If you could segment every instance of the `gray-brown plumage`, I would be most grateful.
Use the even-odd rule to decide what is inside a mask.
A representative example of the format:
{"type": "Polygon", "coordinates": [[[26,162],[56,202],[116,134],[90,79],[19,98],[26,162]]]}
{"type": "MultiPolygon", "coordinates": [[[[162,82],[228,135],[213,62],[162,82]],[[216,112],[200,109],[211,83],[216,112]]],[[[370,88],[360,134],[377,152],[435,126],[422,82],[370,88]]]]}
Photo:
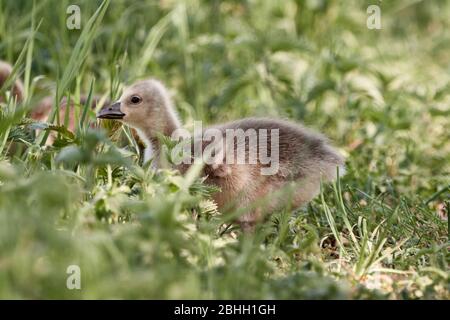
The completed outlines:
{"type": "MultiPolygon", "coordinates": [[[[226,151],[222,162],[206,165],[203,170],[207,182],[217,186],[222,190],[212,196],[221,210],[245,208],[244,213],[238,220],[245,229],[250,228],[267,213],[288,204],[297,207],[313,199],[319,192],[321,179],[325,182],[336,178],[336,167],[344,167],[343,157],[329,145],[326,138],[290,121],[262,118],[248,118],[210,127],[218,130],[225,136],[226,129],[256,129],[279,130],[279,166],[277,171],[270,175],[261,175],[261,168],[268,165],[261,161],[259,154],[256,163],[226,163],[226,151]]],[[[98,118],[116,119],[135,128],[147,145],[147,157],[157,158],[161,149],[158,137],[159,133],[168,136],[181,126],[166,89],[159,81],[151,79],[139,82],[126,89],[117,103],[104,107],[98,114],[98,118]]],[[[235,139],[233,144],[229,146],[237,151],[239,142],[245,144],[244,150],[247,155],[254,148],[260,148],[259,139],[256,146],[235,139]]],[[[185,172],[190,165],[179,165],[180,172],[185,172]]],[[[202,149],[209,145],[210,141],[202,141],[202,149]]],[[[270,149],[270,133],[268,136],[269,154],[275,150],[270,149]]]]}
{"type": "MultiPolygon", "coordinates": [[[[29,117],[36,121],[47,122],[52,109],[55,97],[51,96],[46,96],[35,105],[33,107],[29,114],[29,117]]],[[[70,103],[67,103],[67,99],[65,96],[61,101],[59,108],[59,119],[63,122],[68,111],[68,118],[67,129],[72,132],[75,132],[76,127],[75,110],[75,102],[71,99],[70,103]]],[[[8,63],[0,60],[0,86],[1,88],[11,75],[12,71],[12,66],[8,63]]],[[[24,98],[24,90],[22,82],[20,79],[16,79],[11,90],[13,96],[19,104],[24,98]]],[[[91,108],[95,109],[101,99],[94,96],[91,100],[91,108]]],[[[80,107],[84,106],[88,98],[85,94],[80,97],[80,107]]],[[[55,133],[51,133],[47,141],[48,146],[52,144],[55,138],[55,133]]],[[[0,95],[0,102],[4,102],[4,97],[0,95]]],[[[105,104],[109,104],[109,101],[105,101],[105,104]]]]}
{"type": "MultiPolygon", "coordinates": [[[[12,66],[8,63],[0,60],[0,86],[1,88],[10,76],[12,72],[12,66]]],[[[16,98],[18,102],[22,101],[24,97],[24,90],[23,85],[20,79],[17,79],[12,86],[12,96],[16,98]]],[[[4,100],[2,96],[0,96],[0,102],[3,102],[4,100]]]]}

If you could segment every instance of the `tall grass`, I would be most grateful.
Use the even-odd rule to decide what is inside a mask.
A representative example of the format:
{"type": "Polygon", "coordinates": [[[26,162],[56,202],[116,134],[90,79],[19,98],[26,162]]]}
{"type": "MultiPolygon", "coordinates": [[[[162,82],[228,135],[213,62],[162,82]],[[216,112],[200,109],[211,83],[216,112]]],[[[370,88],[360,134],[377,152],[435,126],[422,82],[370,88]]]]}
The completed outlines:
{"type": "Polygon", "coordinates": [[[181,2],[151,1],[81,1],[82,30],[67,30],[65,23],[68,1],[32,1],[0,1],[0,58],[14,63],[13,76],[0,90],[2,96],[0,126],[0,298],[241,298],[332,299],[337,298],[448,299],[448,207],[450,162],[448,45],[450,5],[445,1],[399,1],[381,4],[382,30],[366,29],[368,1],[316,1],[250,2],[186,0],[181,2]],[[304,208],[287,208],[275,213],[251,235],[243,235],[218,211],[209,194],[216,191],[201,182],[195,168],[184,177],[171,170],[141,165],[139,148],[128,127],[111,134],[110,124],[95,125],[95,112],[87,107],[94,94],[115,101],[124,85],[142,77],[160,78],[171,90],[182,119],[189,129],[194,120],[217,122],[252,115],[287,117],[326,133],[347,157],[347,173],[333,185],[322,185],[321,195],[304,208]],[[49,123],[35,123],[27,114],[45,94],[55,98],[49,123]],[[77,130],[70,132],[67,128],[68,119],[58,119],[59,102],[64,96],[74,100],[77,130]],[[69,290],[66,286],[68,265],[80,265],[82,290],[69,290]],[[18,104],[9,93],[14,78],[24,77],[26,100],[18,104]],[[54,145],[45,145],[50,131],[57,133],[54,145]],[[79,104],[81,93],[89,97],[84,106],[79,104]]]}

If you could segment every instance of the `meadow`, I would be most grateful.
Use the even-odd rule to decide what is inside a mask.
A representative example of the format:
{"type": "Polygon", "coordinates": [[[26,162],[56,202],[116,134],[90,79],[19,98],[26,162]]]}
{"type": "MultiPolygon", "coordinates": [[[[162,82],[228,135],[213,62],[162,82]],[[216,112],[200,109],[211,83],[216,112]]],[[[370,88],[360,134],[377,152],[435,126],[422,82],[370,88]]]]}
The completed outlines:
{"type": "Polygon", "coordinates": [[[450,2],[444,0],[350,1],[301,0],[195,1],[79,1],[81,29],[67,28],[69,1],[24,1],[0,0],[0,59],[14,64],[13,77],[24,80],[25,100],[19,104],[10,95],[12,80],[1,86],[0,119],[0,299],[84,299],[450,299],[448,216],[450,183],[450,2]],[[346,158],[347,173],[334,184],[324,185],[320,195],[304,208],[287,207],[274,213],[251,234],[244,234],[218,211],[210,196],[214,191],[193,172],[183,176],[166,166],[158,170],[142,164],[141,152],[129,128],[95,119],[95,111],[79,101],[82,94],[115,101],[125,85],[150,76],[162,80],[171,91],[176,107],[187,129],[198,119],[208,124],[250,116],[282,117],[299,122],[326,134],[346,158]],[[76,131],[67,130],[67,120],[58,117],[59,102],[64,96],[75,100],[76,131]],[[36,122],[28,116],[35,105],[49,94],[54,104],[48,122],[36,122]],[[367,7],[373,4],[380,6],[381,29],[367,28],[367,7]],[[67,282],[74,264],[81,271],[81,289],[68,289],[67,282]],[[50,134],[57,137],[52,145],[46,143],[50,134]]]}

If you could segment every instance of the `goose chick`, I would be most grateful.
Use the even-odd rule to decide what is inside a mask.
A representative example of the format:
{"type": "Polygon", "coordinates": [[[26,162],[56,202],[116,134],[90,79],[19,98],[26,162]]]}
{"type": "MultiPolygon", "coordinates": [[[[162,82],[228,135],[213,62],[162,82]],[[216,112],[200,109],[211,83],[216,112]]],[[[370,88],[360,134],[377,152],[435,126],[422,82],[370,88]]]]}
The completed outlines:
{"type": "MultiPolygon", "coordinates": [[[[12,72],[12,66],[8,63],[0,60],[0,88],[1,88],[10,76],[12,72]]],[[[24,90],[23,85],[20,79],[16,80],[12,88],[12,94],[17,100],[17,102],[21,102],[23,100],[24,96],[24,90]]],[[[3,102],[4,100],[2,96],[0,96],[0,102],[3,102]]]]}
{"type": "MultiPolygon", "coordinates": [[[[217,186],[222,190],[212,196],[221,211],[234,210],[245,207],[245,213],[237,219],[244,230],[250,229],[268,213],[285,205],[287,201],[296,208],[310,201],[319,193],[321,181],[330,181],[336,178],[336,167],[340,167],[343,173],[344,160],[340,154],[329,145],[326,138],[290,121],[261,118],[248,118],[210,127],[204,131],[212,129],[226,140],[228,130],[241,130],[245,132],[252,130],[266,132],[279,132],[275,149],[272,143],[275,139],[271,134],[266,138],[257,136],[254,146],[247,137],[242,141],[233,138],[232,143],[222,144],[219,155],[213,163],[204,166],[203,171],[207,183],[217,186]],[[268,167],[267,161],[262,161],[261,146],[262,138],[268,148],[266,156],[278,153],[277,169],[269,174],[263,174],[263,169],[268,167]],[[231,148],[233,157],[238,152],[245,152],[245,159],[248,159],[253,150],[257,160],[251,163],[228,161],[231,148]]],[[[160,134],[170,137],[181,125],[168,93],[163,84],[156,80],[151,79],[139,82],[125,89],[120,99],[115,103],[100,110],[96,117],[103,119],[115,119],[135,128],[147,146],[146,158],[153,157],[157,162],[161,147],[158,137],[160,134]]],[[[211,142],[205,139],[201,141],[201,150],[205,151],[211,142]]],[[[176,167],[183,173],[189,168],[190,164],[181,164],[176,167]]]]}

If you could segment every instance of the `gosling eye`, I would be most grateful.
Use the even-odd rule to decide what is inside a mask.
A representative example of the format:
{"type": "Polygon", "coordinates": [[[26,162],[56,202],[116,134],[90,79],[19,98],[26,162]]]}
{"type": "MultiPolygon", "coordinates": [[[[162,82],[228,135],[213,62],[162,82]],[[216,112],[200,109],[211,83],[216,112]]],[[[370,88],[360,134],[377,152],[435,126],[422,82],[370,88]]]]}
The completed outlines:
{"type": "Polygon", "coordinates": [[[130,100],[132,104],[139,104],[142,100],[142,98],[136,95],[132,96],[130,100]]]}

